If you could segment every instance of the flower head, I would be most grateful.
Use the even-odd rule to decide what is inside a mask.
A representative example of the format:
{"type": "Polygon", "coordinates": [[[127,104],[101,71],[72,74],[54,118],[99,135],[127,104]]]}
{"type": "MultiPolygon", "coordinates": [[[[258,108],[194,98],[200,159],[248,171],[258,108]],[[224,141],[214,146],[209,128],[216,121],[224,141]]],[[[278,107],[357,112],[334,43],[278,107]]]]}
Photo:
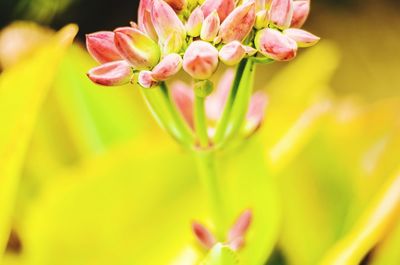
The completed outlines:
{"type": "Polygon", "coordinates": [[[258,63],[260,58],[265,57],[278,61],[286,61],[294,58],[299,47],[309,47],[318,42],[319,38],[312,34],[299,29],[304,23],[308,16],[310,8],[310,0],[248,0],[244,1],[224,0],[207,0],[203,1],[185,0],[140,0],[137,25],[133,22],[130,27],[119,28],[112,32],[103,31],[87,35],[87,49],[96,61],[106,66],[96,68],[88,72],[88,76],[95,82],[105,85],[119,85],[130,80],[139,80],[139,84],[145,87],[152,87],[178,73],[182,65],[184,70],[195,79],[209,79],[215,71],[220,61],[230,66],[236,65],[244,58],[256,58],[258,63]],[[125,61],[124,66],[129,65],[132,71],[122,71],[121,59],[125,61]],[[116,68],[120,76],[116,83],[115,74],[116,68]]]}

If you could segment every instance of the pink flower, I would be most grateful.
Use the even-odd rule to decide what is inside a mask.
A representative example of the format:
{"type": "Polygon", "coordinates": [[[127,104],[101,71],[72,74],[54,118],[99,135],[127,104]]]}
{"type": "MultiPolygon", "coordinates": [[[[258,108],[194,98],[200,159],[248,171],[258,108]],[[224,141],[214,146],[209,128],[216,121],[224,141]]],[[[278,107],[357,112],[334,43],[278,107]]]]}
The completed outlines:
{"type": "Polygon", "coordinates": [[[131,72],[131,68],[129,64],[123,60],[117,61],[109,62],[94,68],[88,71],[87,75],[93,82],[100,85],[109,86],[116,86],[125,84],[130,81],[131,72]]]}
{"type": "Polygon", "coordinates": [[[299,47],[310,47],[316,44],[320,39],[320,38],[306,31],[300,29],[292,28],[291,29],[287,29],[282,33],[295,41],[299,47]]]}
{"type": "Polygon", "coordinates": [[[87,49],[90,54],[94,59],[100,63],[105,63],[122,59],[114,43],[114,33],[107,31],[98,32],[86,35],[86,43],[87,49]]]}
{"type": "Polygon", "coordinates": [[[197,7],[191,14],[189,17],[187,22],[186,25],[187,34],[190,36],[195,37],[199,36],[201,31],[204,20],[204,17],[203,12],[202,12],[200,7],[197,7]]]}
{"type": "Polygon", "coordinates": [[[214,41],[217,36],[220,26],[220,20],[218,15],[216,11],[213,12],[207,16],[202,26],[200,36],[202,40],[209,41],[214,41]]]}
{"type": "Polygon", "coordinates": [[[251,47],[243,45],[243,44],[238,41],[233,41],[222,47],[222,48],[219,52],[219,57],[222,62],[229,66],[232,66],[237,64],[247,55],[254,55],[257,51],[257,50],[251,47]]]}
{"type": "Polygon", "coordinates": [[[290,26],[292,20],[293,12],[293,0],[272,0],[270,11],[270,21],[277,27],[282,29],[287,28],[290,26]]]}
{"type": "Polygon", "coordinates": [[[236,40],[242,42],[250,32],[253,27],[256,18],[255,15],[255,4],[254,0],[250,0],[244,4],[239,6],[235,9],[228,16],[221,25],[219,35],[223,43],[227,43],[236,40]]]}
{"type": "Polygon", "coordinates": [[[298,0],[293,2],[293,15],[291,23],[291,27],[296,28],[301,28],[307,19],[310,11],[310,1],[308,0],[298,0]]]}
{"type": "Polygon", "coordinates": [[[268,57],[275,60],[280,61],[287,61],[292,59],[296,56],[297,52],[297,46],[296,42],[276,29],[267,28],[262,30],[257,33],[255,43],[257,48],[259,52],[268,57]]]}
{"type": "Polygon", "coordinates": [[[186,72],[196,79],[202,80],[210,78],[215,71],[218,65],[218,50],[214,46],[207,42],[198,40],[190,44],[185,53],[183,59],[183,67],[186,72]]]}
{"type": "Polygon", "coordinates": [[[212,12],[216,11],[218,14],[219,18],[221,22],[224,21],[227,16],[231,13],[235,6],[234,0],[206,0],[201,7],[205,17],[209,16],[212,12]]]}

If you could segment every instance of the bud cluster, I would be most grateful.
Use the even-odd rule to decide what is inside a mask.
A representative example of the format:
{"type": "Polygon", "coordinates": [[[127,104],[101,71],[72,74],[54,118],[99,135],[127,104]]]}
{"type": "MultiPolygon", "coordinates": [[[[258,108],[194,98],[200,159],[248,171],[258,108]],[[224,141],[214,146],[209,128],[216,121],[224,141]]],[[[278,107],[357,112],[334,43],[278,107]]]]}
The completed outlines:
{"type": "Polygon", "coordinates": [[[149,88],[170,78],[179,72],[181,68],[196,80],[205,80],[210,78],[216,70],[220,61],[229,66],[237,65],[244,58],[255,59],[260,62],[262,58],[278,61],[292,60],[296,56],[298,47],[309,47],[319,41],[318,37],[306,31],[299,29],[304,23],[307,18],[310,8],[310,0],[175,0],[141,0],[138,15],[138,24],[131,23],[131,26],[118,28],[111,32],[106,31],[87,34],[87,48],[89,52],[101,65],[88,71],[88,77],[95,83],[108,86],[125,84],[135,78],[142,87],[149,88]]]}

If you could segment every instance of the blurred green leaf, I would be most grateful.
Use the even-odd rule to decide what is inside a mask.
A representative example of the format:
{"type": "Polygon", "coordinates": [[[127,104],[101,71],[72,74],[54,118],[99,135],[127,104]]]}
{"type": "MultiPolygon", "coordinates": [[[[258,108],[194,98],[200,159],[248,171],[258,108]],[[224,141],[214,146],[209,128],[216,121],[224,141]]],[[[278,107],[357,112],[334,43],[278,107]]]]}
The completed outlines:
{"type": "Polygon", "coordinates": [[[70,25],[61,30],[51,41],[39,49],[34,56],[7,70],[1,75],[0,82],[0,122],[2,125],[0,132],[0,174],[1,178],[0,193],[0,249],[3,251],[8,238],[11,224],[11,216],[13,212],[16,194],[18,189],[19,179],[22,164],[40,108],[53,80],[58,65],[66,49],[72,41],[77,31],[76,25],[70,25]],[[46,74],[43,73],[44,69],[46,69],[46,74]]]}

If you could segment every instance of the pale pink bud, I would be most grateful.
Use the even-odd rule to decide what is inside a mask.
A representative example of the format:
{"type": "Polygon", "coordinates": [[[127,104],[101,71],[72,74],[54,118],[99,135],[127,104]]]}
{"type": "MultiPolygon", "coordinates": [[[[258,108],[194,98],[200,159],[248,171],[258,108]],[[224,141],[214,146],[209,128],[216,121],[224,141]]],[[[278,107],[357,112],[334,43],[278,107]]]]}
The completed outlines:
{"type": "Polygon", "coordinates": [[[203,12],[205,17],[208,17],[215,10],[218,14],[219,18],[221,22],[224,21],[227,16],[233,11],[235,4],[234,0],[207,0],[202,4],[201,8],[203,12]]]}
{"type": "Polygon", "coordinates": [[[195,221],[192,225],[192,229],[196,237],[199,241],[205,248],[210,249],[217,243],[217,241],[211,232],[205,227],[203,225],[196,222],[195,221]]]}
{"type": "Polygon", "coordinates": [[[188,35],[194,37],[199,37],[204,19],[204,17],[203,12],[202,12],[200,7],[197,7],[191,14],[186,24],[186,28],[187,32],[188,35]]]}
{"type": "Polygon", "coordinates": [[[293,2],[293,15],[291,23],[291,27],[294,28],[301,28],[304,24],[308,17],[310,10],[310,1],[308,0],[299,0],[293,2]]]}
{"type": "Polygon", "coordinates": [[[272,0],[270,11],[270,22],[271,22],[277,27],[282,29],[287,28],[290,26],[293,14],[293,0],[272,0]]]}
{"type": "Polygon", "coordinates": [[[158,65],[153,68],[152,72],[152,76],[155,80],[160,81],[164,81],[168,79],[174,75],[178,73],[182,66],[182,59],[180,55],[174,53],[168,55],[164,57],[158,65]]]}
{"type": "Polygon", "coordinates": [[[268,26],[269,22],[269,14],[267,10],[262,10],[258,12],[257,11],[256,17],[255,28],[258,29],[266,28],[268,26]]]}
{"type": "Polygon", "coordinates": [[[246,51],[242,44],[238,41],[233,41],[222,47],[222,48],[219,52],[219,57],[222,62],[229,66],[232,66],[237,64],[245,57],[246,53],[246,51]]]}
{"type": "Polygon", "coordinates": [[[172,98],[174,102],[180,111],[187,122],[192,128],[194,127],[193,116],[193,110],[194,96],[193,89],[185,84],[185,83],[178,81],[170,85],[172,98]]]}
{"type": "Polygon", "coordinates": [[[186,6],[186,0],[163,0],[168,4],[177,12],[179,12],[183,10],[186,6]]]}
{"type": "Polygon", "coordinates": [[[294,28],[290,28],[292,29],[288,29],[284,30],[284,35],[285,35],[297,42],[298,47],[310,47],[316,44],[320,39],[320,38],[314,35],[313,34],[303,30],[294,28]]]}
{"type": "Polygon", "coordinates": [[[129,82],[132,72],[130,65],[124,60],[109,62],[94,68],[88,71],[87,76],[95,83],[100,85],[109,86],[116,86],[125,84],[129,82]]]}
{"type": "Polygon", "coordinates": [[[249,107],[246,117],[246,121],[244,130],[247,135],[251,134],[259,128],[264,118],[266,106],[267,106],[268,100],[267,96],[262,91],[258,91],[252,96],[249,107]]]}
{"type": "Polygon", "coordinates": [[[183,41],[181,37],[176,33],[171,33],[164,43],[160,43],[162,50],[162,52],[164,55],[172,53],[176,53],[180,51],[183,44],[183,41]]]}
{"type": "Polygon", "coordinates": [[[255,22],[255,4],[254,0],[250,0],[244,4],[239,6],[231,13],[228,16],[225,20],[221,25],[220,29],[219,34],[223,43],[228,43],[235,40],[243,41],[252,29],[255,22]]]}
{"type": "Polygon", "coordinates": [[[142,72],[141,70],[138,76],[138,82],[142,87],[147,88],[151,88],[157,84],[158,83],[152,76],[152,72],[147,70],[143,70],[142,72]]]}
{"type": "Polygon", "coordinates": [[[138,16],[138,26],[141,31],[145,33],[151,38],[156,41],[158,40],[157,34],[154,28],[153,24],[151,20],[151,15],[152,1],[154,0],[141,0],[139,5],[138,16]]]}
{"type": "Polygon", "coordinates": [[[236,239],[237,238],[243,238],[245,235],[251,223],[252,219],[252,213],[250,210],[246,210],[239,216],[235,223],[230,230],[228,234],[228,241],[230,242],[236,239]]]}
{"type": "Polygon", "coordinates": [[[297,52],[297,45],[295,41],[288,37],[284,35],[279,31],[275,29],[266,28],[260,31],[256,34],[255,41],[255,45],[259,52],[268,57],[275,60],[280,61],[287,61],[292,59],[296,56],[297,52]]]}
{"type": "Polygon", "coordinates": [[[214,46],[207,42],[198,40],[191,43],[187,49],[184,55],[183,60],[183,67],[186,72],[196,79],[202,80],[210,78],[215,71],[218,65],[218,50],[214,46]]]}
{"type": "Polygon", "coordinates": [[[206,41],[213,41],[216,37],[218,33],[220,25],[220,20],[216,11],[215,11],[206,17],[206,18],[202,26],[201,31],[200,38],[206,41]]]}
{"type": "Polygon", "coordinates": [[[139,70],[151,69],[155,65],[157,64],[160,58],[160,51],[158,45],[153,40],[143,33],[137,29],[129,27],[115,29],[115,44],[121,55],[124,58],[129,62],[130,62],[134,69],[139,70]]]}
{"type": "Polygon", "coordinates": [[[99,32],[93,33],[86,35],[86,43],[87,49],[90,54],[96,61],[100,63],[104,63],[114,61],[122,59],[121,58],[116,47],[114,43],[114,32],[106,31],[99,32]]]}
{"type": "Polygon", "coordinates": [[[258,12],[266,9],[266,0],[255,0],[256,6],[256,12],[258,12]]]}
{"type": "Polygon", "coordinates": [[[152,21],[155,29],[157,33],[159,39],[159,43],[162,44],[171,38],[171,34],[176,36],[174,38],[179,40],[174,40],[174,43],[180,43],[180,46],[176,47],[172,52],[179,52],[183,45],[186,37],[186,32],[185,28],[183,24],[175,12],[167,3],[162,0],[153,0],[153,4],[151,14],[152,21]]]}

